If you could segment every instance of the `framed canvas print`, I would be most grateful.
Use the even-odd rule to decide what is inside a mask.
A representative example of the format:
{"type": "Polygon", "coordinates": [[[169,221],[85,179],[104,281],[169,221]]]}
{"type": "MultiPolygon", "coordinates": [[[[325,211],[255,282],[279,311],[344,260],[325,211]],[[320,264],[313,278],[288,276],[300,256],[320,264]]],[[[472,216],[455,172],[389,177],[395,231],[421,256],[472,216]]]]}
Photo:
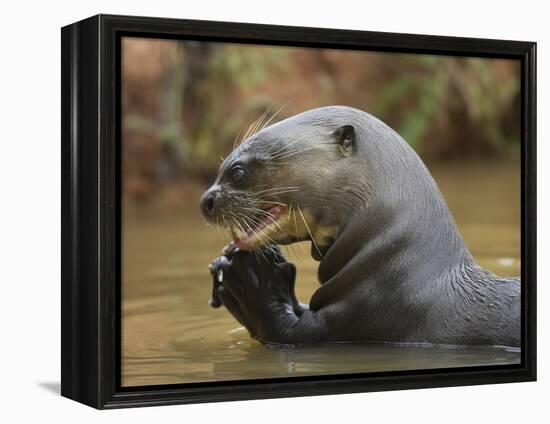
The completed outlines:
{"type": "Polygon", "coordinates": [[[535,43],[525,42],[120,16],[99,15],[62,28],[62,395],[97,408],[105,408],[526,381],[536,379],[535,43]]]}

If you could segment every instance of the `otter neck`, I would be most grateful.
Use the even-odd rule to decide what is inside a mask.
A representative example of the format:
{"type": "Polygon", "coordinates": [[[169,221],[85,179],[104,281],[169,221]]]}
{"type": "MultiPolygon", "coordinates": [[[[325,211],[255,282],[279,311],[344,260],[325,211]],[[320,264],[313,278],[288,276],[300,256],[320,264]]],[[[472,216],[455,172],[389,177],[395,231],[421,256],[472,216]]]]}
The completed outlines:
{"type": "Polygon", "coordinates": [[[421,280],[425,277],[425,284],[438,284],[432,270],[437,269],[444,274],[473,260],[460,234],[452,216],[434,180],[416,153],[399,137],[381,145],[370,145],[369,155],[365,155],[365,172],[372,188],[367,206],[350,212],[349,218],[344,224],[334,242],[323,256],[318,272],[319,279],[322,284],[334,279],[346,281],[366,274],[383,284],[390,279],[395,284],[406,284],[411,280],[421,280]],[[418,275],[411,276],[411,270],[418,275]]]}

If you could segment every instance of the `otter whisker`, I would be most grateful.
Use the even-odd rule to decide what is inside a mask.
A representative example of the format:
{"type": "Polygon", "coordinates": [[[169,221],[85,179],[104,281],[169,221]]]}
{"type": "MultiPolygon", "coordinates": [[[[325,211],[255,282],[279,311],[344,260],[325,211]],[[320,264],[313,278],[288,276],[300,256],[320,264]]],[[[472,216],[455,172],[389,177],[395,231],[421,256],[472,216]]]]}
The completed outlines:
{"type": "Polygon", "coordinates": [[[252,131],[252,129],[256,124],[259,119],[259,117],[251,123],[238,144],[238,145],[242,144],[244,140],[248,139],[252,131]]]}
{"type": "Polygon", "coordinates": [[[267,127],[272,120],[291,102],[289,101],[288,101],[276,111],[266,122],[261,128],[260,131],[267,127]]]}
{"type": "Polygon", "coordinates": [[[311,238],[311,240],[316,249],[321,257],[322,257],[322,254],[308,226],[304,216],[299,206],[297,206],[299,212],[301,216],[305,226],[311,238]]]}
{"type": "MultiPolygon", "coordinates": [[[[305,150],[303,149],[312,150],[319,148],[323,146],[332,146],[336,145],[332,142],[317,142],[314,146],[301,147],[297,146],[296,148],[292,149],[288,149],[289,145],[285,146],[281,149],[270,156],[271,159],[286,158],[288,154],[293,154],[305,150]]],[[[299,137],[295,142],[300,140],[299,137]]]]}
{"type": "Polygon", "coordinates": [[[272,223],[276,225],[281,232],[288,236],[288,235],[282,228],[278,223],[277,221],[273,219],[272,215],[265,211],[261,209],[257,208],[246,208],[246,207],[242,209],[248,210],[252,212],[260,213],[268,218],[272,221],[272,223]]]}
{"type": "MultiPolygon", "coordinates": [[[[257,226],[261,224],[262,221],[253,217],[248,217],[244,215],[240,214],[240,216],[248,227],[248,222],[247,224],[246,220],[250,220],[251,222],[257,226]]],[[[276,242],[272,239],[261,229],[257,227],[253,229],[249,227],[250,229],[254,234],[256,237],[256,229],[261,232],[274,243],[276,242]]],[[[284,232],[282,229],[280,230],[284,232]]]]}
{"type": "Polygon", "coordinates": [[[282,189],[297,189],[300,187],[296,186],[275,186],[277,187],[272,187],[262,190],[261,190],[256,193],[261,193],[269,191],[277,190],[282,189]]]}
{"type": "MultiPolygon", "coordinates": [[[[253,236],[259,240],[260,240],[255,230],[248,224],[244,218],[244,216],[240,217],[242,218],[244,223],[250,230],[253,236]]],[[[258,259],[258,254],[261,254],[263,258],[267,261],[267,259],[263,253],[258,249],[257,249],[253,251],[253,253],[258,259]]]]}
{"type": "Polygon", "coordinates": [[[299,189],[299,187],[295,186],[284,186],[282,187],[274,187],[258,191],[254,194],[262,194],[267,192],[279,190],[294,189],[299,189]]]}
{"type": "MultiPolygon", "coordinates": [[[[278,222],[274,220],[271,214],[270,214],[266,211],[260,209],[254,208],[255,209],[259,212],[266,216],[268,218],[274,223],[287,239],[290,238],[288,233],[280,226],[278,222]]],[[[296,252],[292,244],[288,245],[292,250],[296,256],[296,252]]],[[[287,206],[286,204],[282,204],[282,205],[287,206]]]]}
{"type": "Polygon", "coordinates": [[[279,196],[283,194],[290,193],[298,192],[300,190],[287,190],[285,191],[284,191],[269,193],[265,195],[261,195],[257,197],[260,200],[262,200],[267,202],[271,202],[272,199],[277,198],[279,198],[276,196],[279,196]]]}
{"type": "MultiPolygon", "coordinates": [[[[261,240],[256,231],[257,230],[261,232],[266,238],[274,244],[276,244],[277,243],[262,230],[263,229],[257,228],[254,229],[248,224],[247,219],[253,220],[250,218],[252,217],[247,217],[241,214],[239,214],[239,218],[243,219],[244,224],[248,227],[255,238],[260,241],[261,240]]],[[[253,252],[257,252],[260,253],[266,262],[268,262],[267,258],[264,253],[259,249],[257,249],[253,252]]],[[[274,253],[276,253],[274,249],[270,246],[266,246],[274,253]]]]}
{"type": "Polygon", "coordinates": [[[322,148],[322,145],[317,145],[294,150],[289,152],[285,152],[275,157],[277,159],[286,159],[290,157],[294,156],[300,153],[302,153],[322,148]]]}
{"type": "Polygon", "coordinates": [[[248,189],[252,192],[257,189],[264,187],[268,187],[271,185],[267,184],[260,184],[253,186],[248,189]]]}
{"type": "MultiPolygon", "coordinates": [[[[248,227],[250,231],[257,240],[261,240],[257,232],[259,232],[274,245],[278,244],[274,239],[267,234],[264,230],[258,227],[262,222],[261,220],[251,216],[247,216],[243,214],[235,214],[238,218],[242,219],[244,224],[248,227]],[[248,222],[249,221],[256,226],[253,229],[248,222]]],[[[254,208],[244,208],[245,210],[249,210],[253,212],[261,212],[265,214],[279,229],[283,233],[285,237],[289,237],[288,233],[282,229],[278,223],[268,214],[264,211],[260,209],[254,208]]],[[[275,248],[267,244],[266,247],[275,254],[276,252],[275,248]]],[[[295,255],[296,253],[293,246],[290,246],[295,255]]]]}
{"type": "Polygon", "coordinates": [[[266,201],[272,200],[272,199],[276,201],[281,199],[279,199],[275,200],[276,197],[282,194],[289,193],[299,192],[299,190],[295,189],[297,190],[284,190],[257,195],[257,199],[263,200],[266,201]]]}
{"type": "MultiPolygon", "coordinates": [[[[289,205],[289,216],[291,216],[293,211],[292,209],[292,205],[289,205]]],[[[295,229],[296,235],[298,238],[298,231],[296,223],[296,222],[294,219],[295,225],[295,229]]]]}
{"type": "Polygon", "coordinates": [[[219,217],[216,217],[215,228],[217,233],[220,238],[223,238],[223,234],[222,236],[219,222],[219,217]]]}
{"type": "Polygon", "coordinates": [[[299,191],[299,188],[285,188],[277,187],[277,188],[266,190],[262,190],[255,193],[257,195],[269,195],[270,193],[277,192],[295,191],[299,191]]]}
{"type": "Polygon", "coordinates": [[[288,193],[298,192],[300,190],[296,189],[289,189],[287,190],[282,190],[264,193],[259,193],[257,194],[257,198],[261,200],[269,200],[270,196],[273,197],[281,194],[288,193]]]}
{"type": "MultiPolygon", "coordinates": [[[[248,224],[245,218],[247,218],[241,214],[232,212],[229,213],[232,217],[233,222],[235,222],[242,233],[246,234],[246,231],[242,225],[240,221],[242,220],[244,225],[248,226],[248,224]]],[[[252,230],[250,227],[249,228],[252,230]]]]}
{"type": "Polygon", "coordinates": [[[233,218],[233,222],[239,227],[242,232],[242,233],[246,234],[246,230],[243,228],[241,224],[237,219],[233,218]]]}
{"type": "Polygon", "coordinates": [[[271,156],[270,155],[270,159],[286,158],[289,154],[293,154],[299,152],[304,150],[302,149],[312,150],[320,148],[324,146],[334,146],[335,144],[331,142],[317,142],[315,145],[311,146],[302,147],[298,146],[292,149],[288,149],[288,146],[286,146],[282,149],[271,156]]]}
{"type": "MultiPolygon", "coordinates": [[[[293,221],[294,219],[294,225],[295,229],[296,237],[299,237],[299,233],[297,224],[296,215],[296,211],[294,210],[292,210],[292,206],[291,204],[289,211],[289,215],[292,211],[293,221]]],[[[302,259],[304,255],[307,255],[307,252],[305,252],[302,244],[299,244],[301,252],[302,252],[302,259]]]]}
{"type": "Polygon", "coordinates": [[[237,147],[240,135],[241,135],[242,129],[239,129],[239,130],[235,138],[233,143],[233,147],[232,150],[235,150],[236,146],[237,147]]]}
{"type": "Polygon", "coordinates": [[[284,145],[278,149],[273,152],[272,151],[270,148],[268,151],[268,153],[272,153],[275,155],[276,155],[281,152],[288,148],[290,146],[296,143],[305,137],[314,132],[314,129],[313,129],[309,131],[308,131],[296,139],[285,145],[284,145]]]}
{"type": "MultiPolygon", "coordinates": [[[[240,223],[237,218],[240,218],[236,215],[234,214],[230,214],[232,215],[236,217],[236,218],[232,218],[232,219],[240,228],[242,232],[246,234],[246,232],[240,223]]],[[[267,263],[267,259],[263,253],[263,252],[254,251],[252,252],[256,259],[259,259],[258,256],[260,253],[264,259],[267,263]]],[[[254,230],[250,228],[250,227],[246,221],[244,221],[244,224],[248,226],[255,237],[257,237],[257,236],[254,230]]]]}
{"type": "Polygon", "coordinates": [[[275,240],[274,240],[265,233],[266,232],[259,228],[255,228],[257,229],[252,230],[254,234],[255,237],[259,240],[260,240],[260,238],[256,232],[256,230],[260,232],[265,237],[271,242],[276,244],[275,240]]]}
{"type": "Polygon", "coordinates": [[[267,217],[268,218],[283,231],[282,229],[277,222],[273,219],[273,215],[266,211],[258,208],[248,208],[248,210],[259,213],[267,217]]]}
{"type": "Polygon", "coordinates": [[[251,132],[248,137],[250,137],[257,133],[257,130],[260,126],[264,120],[267,116],[270,108],[268,107],[258,119],[255,124],[251,131],[251,132]]]}
{"type": "Polygon", "coordinates": [[[239,145],[242,144],[243,141],[246,140],[251,132],[251,130],[259,118],[258,118],[252,122],[247,129],[242,138],[240,142],[239,141],[239,145]]]}
{"type": "Polygon", "coordinates": [[[257,203],[264,203],[278,205],[286,207],[288,207],[288,204],[281,202],[265,200],[258,199],[254,201],[257,203]]]}
{"type": "Polygon", "coordinates": [[[249,127],[243,139],[244,140],[248,139],[250,137],[255,134],[257,129],[261,124],[263,122],[269,111],[269,106],[264,113],[257,118],[249,127]]]}
{"type": "Polygon", "coordinates": [[[226,228],[228,228],[228,226],[225,216],[225,215],[222,211],[222,219],[224,223],[226,228]]]}
{"type": "MultiPolygon", "coordinates": [[[[227,238],[232,239],[231,235],[226,228],[221,226],[219,219],[219,217],[216,218],[215,226],[218,237],[225,242],[227,238]]],[[[226,226],[227,227],[227,223],[226,226]]]]}

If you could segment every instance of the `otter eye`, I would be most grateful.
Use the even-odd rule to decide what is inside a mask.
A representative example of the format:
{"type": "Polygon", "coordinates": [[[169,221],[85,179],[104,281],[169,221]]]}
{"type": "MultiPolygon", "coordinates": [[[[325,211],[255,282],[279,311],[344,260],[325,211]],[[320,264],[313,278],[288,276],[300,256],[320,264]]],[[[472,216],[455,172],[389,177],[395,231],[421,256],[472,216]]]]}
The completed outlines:
{"type": "Polygon", "coordinates": [[[244,180],[245,176],[246,178],[246,173],[245,169],[239,166],[235,167],[231,170],[231,178],[234,183],[239,183],[244,180]]]}

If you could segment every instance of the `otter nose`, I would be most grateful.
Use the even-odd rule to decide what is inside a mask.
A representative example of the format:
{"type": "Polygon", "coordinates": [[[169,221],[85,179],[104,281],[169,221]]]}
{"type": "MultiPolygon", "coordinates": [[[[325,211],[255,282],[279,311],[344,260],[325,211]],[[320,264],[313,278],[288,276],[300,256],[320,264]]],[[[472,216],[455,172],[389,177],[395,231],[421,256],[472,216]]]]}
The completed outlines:
{"type": "Polygon", "coordinates": [[[216,193],[211,190],[209,190],[203,194],[200,201],[200,207],[202,212],[205,217],[210,218],[214,216],[216,207],[216,193]]]}
{"type": "Polygon", "coordinates": [[[207,191],[202,196],[200,201],[200,205],[202,212],[205,217],[212,217],[214,211],[215,197],[214,193],[207,191]]]}

